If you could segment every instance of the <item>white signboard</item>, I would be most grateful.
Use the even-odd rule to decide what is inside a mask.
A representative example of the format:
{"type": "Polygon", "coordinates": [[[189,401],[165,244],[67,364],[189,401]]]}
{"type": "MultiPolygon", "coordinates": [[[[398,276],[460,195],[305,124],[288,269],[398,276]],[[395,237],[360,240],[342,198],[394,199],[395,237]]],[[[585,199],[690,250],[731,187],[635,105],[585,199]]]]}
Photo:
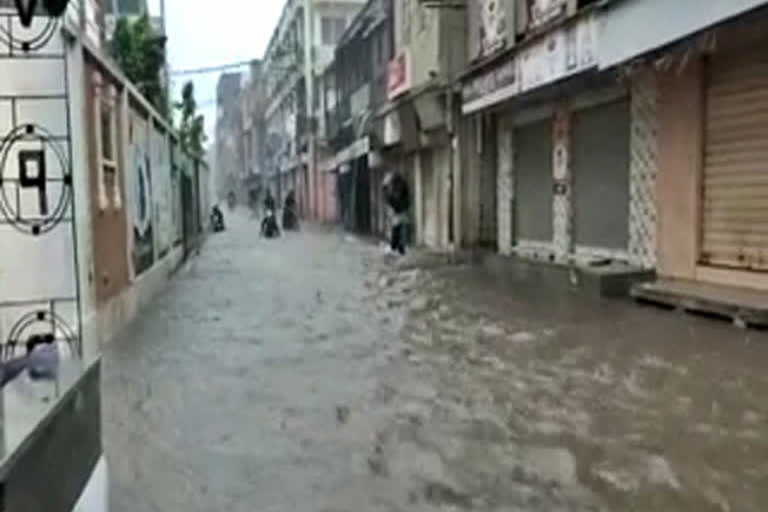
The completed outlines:
{"type": "Polygon", "coordinates": [[[517,54],[481,75],[475,77],[465,84],[463,90],[464,101],[463,110],[464,114],[478,111],[511,98],[515,96],[555,82],[597,66],[598,48],[598,24],[595,16],[590,16],[521,47],[517,54]],[[514,73],[507,71],[514,69],[514,73]]]}

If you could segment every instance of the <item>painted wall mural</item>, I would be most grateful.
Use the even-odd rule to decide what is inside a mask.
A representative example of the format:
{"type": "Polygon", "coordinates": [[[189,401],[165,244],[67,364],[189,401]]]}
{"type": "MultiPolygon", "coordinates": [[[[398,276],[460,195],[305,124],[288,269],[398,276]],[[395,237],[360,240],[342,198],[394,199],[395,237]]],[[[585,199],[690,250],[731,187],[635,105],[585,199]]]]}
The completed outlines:
{"type": "Polygon", "coordinates": [[[162,258],[169,250],[173,241],[173,231],[171,206],[171,169],[169,141],[166,133],[154,126],[151,132],[151,158],[152,184],[152,193],[155,227],[155,240],[158,257],[162,258]]]}
{"type": "Polygon", "coordinates": [[[131,216],[133,232],[132,258],[135,274],[139,275],[151,267],[155,260],[154,247],[154,233],[152,189],[152,174],[148,138],[149,138],[147,121],[138,114],[132,111],[130,116],[129,129],[129,174],[128,179],[130,184],[129,189],[131,197],[131,216]]]}
{"type": "MultiPolygon", "coordinates": [[[[35,17],[27,28],[21,25],[14,10],[0,10],[0,26],[9,28],[0,32],[0,183],[0,361],[25,354],[28,346],[53,345],[62,361],[76,357],[81,348],[79,271],[76,254],[77,242],[75,225],[75,180],[73,176],[70,118],[71,100],[67,85],[74,73],[67,76],[68,47],[57,22],[41,17],[35,17]]],[[[13,414],[6,394],[5,413],[0,409],[0,424],[3,414],[13,414]]],[[[4,449],[6,440],[0,435],[0,449],[4,449]]]]}

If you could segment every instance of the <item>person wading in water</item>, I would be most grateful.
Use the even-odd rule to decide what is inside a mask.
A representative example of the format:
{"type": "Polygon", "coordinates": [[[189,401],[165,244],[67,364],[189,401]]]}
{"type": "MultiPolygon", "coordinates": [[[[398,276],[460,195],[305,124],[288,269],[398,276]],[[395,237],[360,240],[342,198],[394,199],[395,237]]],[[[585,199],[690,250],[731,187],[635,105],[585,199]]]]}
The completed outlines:
{"type": "Polygon", "coordinates": [[[408,220],[408,211],[410,207],[410,200],[408,183],[398,170],[386,176],[383,184],[386,201],[391,213],[391,226],[390,249],[404,256],[405,252],[405,239],[408,220]]]}

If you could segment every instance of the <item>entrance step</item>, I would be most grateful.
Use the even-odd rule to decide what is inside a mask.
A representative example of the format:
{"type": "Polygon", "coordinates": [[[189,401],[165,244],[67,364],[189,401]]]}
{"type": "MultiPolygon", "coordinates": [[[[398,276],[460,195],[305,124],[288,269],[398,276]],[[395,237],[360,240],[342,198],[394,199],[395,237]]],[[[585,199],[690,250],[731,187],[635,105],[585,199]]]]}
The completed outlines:
{"type": "Polygon", "coordinates": [[[655,273],[620,262],[604,262],[598,265],[580,264],[563,264],[541,260],[530,259],[518,256],[508,256],[486,253],[480,259],[485,268],[505,279],[534,282],[538,286],[552,287],[582,293],[595,297],[626,297],[634,284],[655,278],[655,273]]]}
{"type": "Polygon", "coordinates": [[[669,279],[661,279],[654,282],[642,283],[632,287],[631,294],[636,300],[657,304],[691,313],[709,315],[724,318],[741,327],[768,327],[768,292],[685,280],[669,279]]]}

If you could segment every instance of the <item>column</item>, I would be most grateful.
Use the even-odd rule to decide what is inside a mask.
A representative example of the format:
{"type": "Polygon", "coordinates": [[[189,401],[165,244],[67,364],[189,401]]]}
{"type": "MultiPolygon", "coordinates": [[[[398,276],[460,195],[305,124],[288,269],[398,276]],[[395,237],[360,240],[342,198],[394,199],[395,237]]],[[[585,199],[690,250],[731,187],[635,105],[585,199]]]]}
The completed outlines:
{"type": "Polygon", "coordinates": [[[512,124],[500,119],[497,128],[497,163],[498,167],[497,184],[497,203],[498,231],[497,236],[499,253],[506,255],[511,254],[514,244],[514,238],[513,234],[514,224],[514,134],[512,124]]]}
{"type": "Polygon", "coordinates": [[[656,222],[657,218],[656,195],[656,179],[658,172],[658,103],[659,97],[656,76],[652,69],[645,70],[633,78],[631,89],[631,128],[630,149],[631,153],[630,170],[629,250],[631,262],[643,268],[651,269],[656,267],[656,222]]]}
{"type": "Polygon", "coordinates": [[[559,262],[567,262],[573,250],[573,217],[571,167],[570,162],[571,118],[570,111],[567,105],[560,105],[555,108],[553,127],[553,171],[554,183],[553,206],[553,239],[556,257],[559,262]]]}
{"type": "Polygon", "coordinates": [[[421,246],[424,242],[423,233],[423,187],[422,160],[420,152],[415,152],[413,156],[414,188],[413,195],[414,219],[414,243],[421,246]]]}

